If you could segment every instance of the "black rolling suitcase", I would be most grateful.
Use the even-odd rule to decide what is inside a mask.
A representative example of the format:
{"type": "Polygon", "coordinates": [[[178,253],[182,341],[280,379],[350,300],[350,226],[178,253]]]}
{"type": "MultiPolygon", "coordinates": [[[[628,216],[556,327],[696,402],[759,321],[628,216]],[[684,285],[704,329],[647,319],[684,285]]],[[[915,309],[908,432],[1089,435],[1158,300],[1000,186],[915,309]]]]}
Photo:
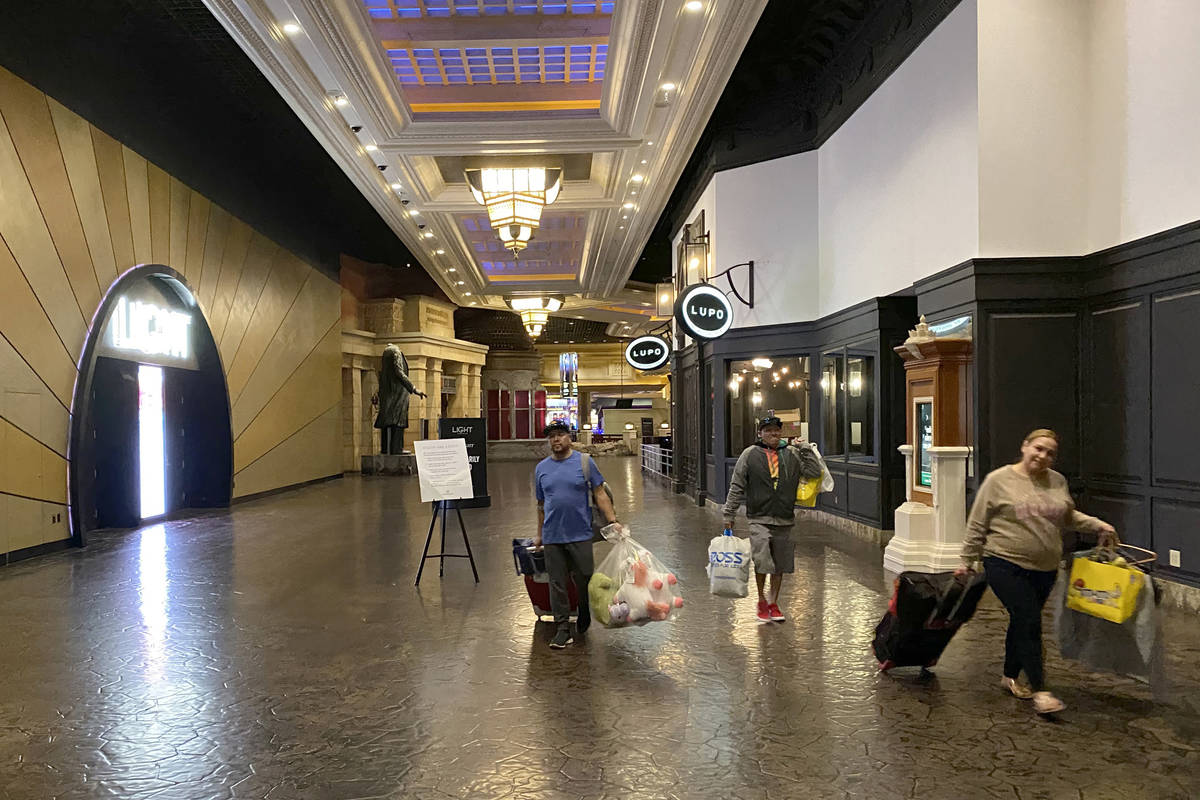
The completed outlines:
{"type": "Polygon", "coordinates": [[[888,612],[877,626],[872,646],[881,670],[885,672],[893,667],[914,666],[929,667],[934,666],[959,627],[972,617],[986,587],[986,579],[980,572],[960,577],[950,573],[927,573],[905,572],[897,579],[888,612]]]}

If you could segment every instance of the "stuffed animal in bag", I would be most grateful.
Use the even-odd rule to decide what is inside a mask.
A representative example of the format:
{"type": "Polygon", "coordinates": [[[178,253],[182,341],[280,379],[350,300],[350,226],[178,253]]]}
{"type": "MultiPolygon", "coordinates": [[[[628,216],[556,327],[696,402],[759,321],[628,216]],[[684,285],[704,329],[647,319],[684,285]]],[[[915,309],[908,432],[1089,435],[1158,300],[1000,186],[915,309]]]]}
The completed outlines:
{"type": "Polygon", "coordinates": [[[588,600],[593,619],[599,620],[604,624],[614,624],[611,610],[614,603],[613,598],[618,588],[614,580],[609,576],[599,572],[594,572],[588,584],[588,600]]]}
{"type": "Polygon", "coordinates": [[[669,588],[677,583],[676,577],[670,573],[652,573],[648,566],[640,561],[636,561],[630,564],[630,578],[623,583],[614,596],[614,601],[628,605],[628,622],[636,622],[646,619],[653,621],[666,620],[673,608],[682,608],[682,599],[673,595],[669,588]]]}

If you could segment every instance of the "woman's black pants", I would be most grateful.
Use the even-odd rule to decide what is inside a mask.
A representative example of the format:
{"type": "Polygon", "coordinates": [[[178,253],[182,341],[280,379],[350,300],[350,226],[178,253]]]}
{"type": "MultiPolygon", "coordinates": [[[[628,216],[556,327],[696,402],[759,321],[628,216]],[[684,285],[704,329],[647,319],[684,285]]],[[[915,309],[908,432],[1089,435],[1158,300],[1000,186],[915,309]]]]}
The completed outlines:
{"type": "Polygon", "coordinates": [[[988,584],[1008,611],[1010,618],[1006,639],[1006,651],[1003,675],[1015,680],[1023,669],[1033,691],[1043,691],[1044,679],[1042,644],[1042,609],[1055,583],[1057,572],[1029,570],[1005,559],[989,556],[984,558],[984,566],[988,584]]]}

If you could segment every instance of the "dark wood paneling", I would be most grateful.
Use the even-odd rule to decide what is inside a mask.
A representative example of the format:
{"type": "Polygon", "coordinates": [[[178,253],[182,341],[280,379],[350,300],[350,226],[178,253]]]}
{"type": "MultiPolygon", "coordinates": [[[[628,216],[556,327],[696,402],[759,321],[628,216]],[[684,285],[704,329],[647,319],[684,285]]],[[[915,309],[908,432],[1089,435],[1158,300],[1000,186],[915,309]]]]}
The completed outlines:
{"type": "Polygon", "coordinates": [[[1057,467],[1064,474],[1075,475],[1079,472],[1078,423],[1078,317],[1076,313],[1006,313],[989,313],[987,322],[989,349],[985,354],[989,397],[986,426],[980,435],[989,439],[991,463],[984,466],[985,472],[1016,458],[1023,437],[1033,429],[1045,427],[1055,430],[1060,437],[1060,455],[1057,467]]]}
{"type": "Polygon", "coordinates": [[[834,488],[832,492],[828,492],[818,495],[820,507],[845,514],[848,506],[847,501],[847,476],[844,470],[840,470],[830,464],[830,473],[834,482],[834,488]]]}
{"type": "Polygon", "coordinates": [[[1197,323],[1200,318],[1200,288],[1158,295],[1152,299],[1152,332],[1153,460],[1153,477],[1155,485],[1200,488],[1200,359],[1196,356],[1197,323]]]}
{"type": "Polygon", "coordinates": [[[1189,502],[1156,498],[1152,503],[1153,548],[1159,555],[1158,564],[1161,568],[1169,566],[1169,553],[1171,549],[1179,550],[1181,555],[1181,567],[1178,571],[1181,575],[1194,579],[1200,576],[1200,539],[1195,532],[1200,531],[1200,502],[1189,502]]]}
{"type": "Polygon", "coordinates": [[[1089,389],[1086,402],[1087,434],[1084,439],[1086,469],[1089,478],[1136,484],[1145,482],[1148,471],[1149,427],[1149,314],[1147,301],[1136,299],[1092,311],[1090,317],[1090,335],[1085,343],[1089,389]]]}
{"type": "MultiPolygon", "coordinates": [[[[1148,503],[1144,497],[1138,494],[1129,494],[1099,490],[1090,490],[1083,499],[1080,510],[1091,515],[1104,519],[1115,527],[1121,540],[1137,546],[1151,548],[1152,544],[1148,503]]],[[[1082,536],[1080,542],[1094,542],[1094,537],[1082,536]]]]}
{"type": "Polygon", "coordinates": [[[847,511],[852,515],[869,520],[874,524],[878,524],[880,513],[880,481],[877,475],[855,473],[851,472],[847,476],[847,511]]]}

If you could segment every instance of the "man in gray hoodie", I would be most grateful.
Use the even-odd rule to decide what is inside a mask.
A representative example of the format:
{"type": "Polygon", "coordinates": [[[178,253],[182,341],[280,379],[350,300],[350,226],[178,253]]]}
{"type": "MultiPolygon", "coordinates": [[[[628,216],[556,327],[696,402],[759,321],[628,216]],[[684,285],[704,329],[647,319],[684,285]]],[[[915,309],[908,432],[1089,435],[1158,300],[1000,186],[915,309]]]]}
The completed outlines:
{"type": "Polygon", "coordinates": [[[792,538],[796,494],[801,480],[822,477],[821,462],[811,445],[790,446],[781,440],[782,422],[772,415],[760,421],[758,440],[741,453],[734,470],[723,514],[726,529],[732,531],[738,508],[745,504],[758,592],[757,617],[760,623],[783,622],[785,617],[778,605],[783,573],[794,573],[794,545],[792,538]],[[764,591],[767,574],[771,576],[769,599],[764,591]]]}

